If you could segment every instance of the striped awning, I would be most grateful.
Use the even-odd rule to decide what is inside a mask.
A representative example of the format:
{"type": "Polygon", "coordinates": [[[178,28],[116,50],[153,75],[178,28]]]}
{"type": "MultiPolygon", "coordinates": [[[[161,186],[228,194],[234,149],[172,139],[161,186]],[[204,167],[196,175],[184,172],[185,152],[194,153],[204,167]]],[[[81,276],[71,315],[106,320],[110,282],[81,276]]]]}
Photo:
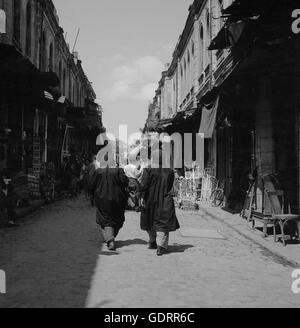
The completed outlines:
{"type": "Polygon", "coordinates": [[[53,101],[54,101],[54,97],[50,92],[46,91],[44,91],[44,95],[45,99],[47,99],[53,101]]]}
{"type": "Polygon", "coordinates": [[[45,90],[44,93],[44,98],[51,101],[56,102],[60,104],[65,104],[66,102],[66,96],[61,95],[58,99],[53,94],[48,91],[45,90]]]}

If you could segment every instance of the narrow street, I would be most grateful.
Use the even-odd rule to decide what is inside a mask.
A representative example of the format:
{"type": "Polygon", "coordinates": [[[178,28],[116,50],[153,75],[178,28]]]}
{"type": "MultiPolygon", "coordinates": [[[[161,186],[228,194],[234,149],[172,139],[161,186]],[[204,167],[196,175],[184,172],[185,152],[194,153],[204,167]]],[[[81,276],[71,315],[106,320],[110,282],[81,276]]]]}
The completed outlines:
{"type": "Polygon", "coordinates": [[[170,253],[160,258],[156,256],[155,251],[147,250],[147,235],[139,229],[139,214],[132,212],[126,213],[126,225],[118,237],[117,252],[108,252],[102,244],[99,231],[95,223],[94,210],[81,196],[76,200],[62,200],[53,205],[42,209],[22,221],[18,229],[0,229],[0,269],[5,270],[7,277],[7,295],[0,295],[0,307],[79,307],[116,308],[148,307],[152,308],[219,307],[300,307],[299,295],[293,295],[291,290],[293,266],[274,256],[225,225],[200,213],[178,212],[178,217],[182,227],[180,231],[172,234],[170,241],[170,253]]]}

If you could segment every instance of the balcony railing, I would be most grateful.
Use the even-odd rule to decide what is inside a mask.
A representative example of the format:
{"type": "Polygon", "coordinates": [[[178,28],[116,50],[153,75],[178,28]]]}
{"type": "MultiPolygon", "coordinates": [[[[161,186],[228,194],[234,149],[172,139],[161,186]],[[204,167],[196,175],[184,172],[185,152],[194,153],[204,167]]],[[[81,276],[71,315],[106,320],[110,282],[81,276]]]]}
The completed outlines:
{"type": "Polygon", "coordinates": [[[210,75],[211,65],[212,64],[208,64],[205,70],[205,74],[206,78],[210,75]]]}

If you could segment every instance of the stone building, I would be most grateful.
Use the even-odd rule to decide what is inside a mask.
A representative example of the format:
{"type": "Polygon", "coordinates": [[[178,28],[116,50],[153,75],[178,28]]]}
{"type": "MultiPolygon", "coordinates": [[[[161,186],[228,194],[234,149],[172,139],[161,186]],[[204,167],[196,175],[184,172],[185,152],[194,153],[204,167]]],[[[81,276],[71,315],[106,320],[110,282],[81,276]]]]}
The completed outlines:
{"type": "Polygon", "coordinates": [[[70,156],[72,152],[82,153],[95,151],[96,137],[103,128],[101,112],[101,107],[95,102],[96,98],[95,92],[82,67],[82,63],[77,53],[71,53],[69,46],[66,42],[63,30],[60,26],[56,10],[51,0],[0,0],[2,27],[0,31],[0,71],[1,75],[0,92],[0,169],[7,168],[16,171],[22,170],[27,172],[32,170],[38,174],[40,163],[53,162],[58,169],[61,165],[64,156],[70,156]]]}
{"type": "MultiPolygon", "coordinates": [[[[291,28],[293,20],[292,13],[298,6],[295,0],[279,0],[270,7],[270,2],[263,0],[258,1],[252,0],[195,0],[190,7],[186,24],[174,51],[171,64],[163,74],[151,108],[155,108],[155,115],[151,117],[151,125],[146,125],[145,130],[170,132],[200,132],[205,134],[205,165],[220,180],[224,180],[228,203],[241,205],[244,201],[245,191],[248,187],[247,174],[252,173],[260,178],[271,173],[277,175],[290,201],[294,212],[299,212],[300,197],[299,124],[299,35],[294,35],[291,28]],[[164,88],[171,80],[172,88],[164,88]],[[168,99],[162,102],[158,99],[168,99]]],[[[264,207],[263,186],[258,186],[258,207],[264,207]]]]}

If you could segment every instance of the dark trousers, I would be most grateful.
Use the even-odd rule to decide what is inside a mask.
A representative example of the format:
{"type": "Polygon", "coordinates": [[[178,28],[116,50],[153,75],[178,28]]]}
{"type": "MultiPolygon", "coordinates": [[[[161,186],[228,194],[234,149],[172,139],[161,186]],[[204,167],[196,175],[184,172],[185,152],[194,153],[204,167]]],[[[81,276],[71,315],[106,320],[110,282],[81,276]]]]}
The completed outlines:
{"type": "Polygon", "coordinates": [[[119,230],[115,228],[111,227],[107,227],[103,228],[101,226],[101,229],[102,235],[106,243],[108,243],[114,241],[117,236],[119,232],[119,230]]]}

